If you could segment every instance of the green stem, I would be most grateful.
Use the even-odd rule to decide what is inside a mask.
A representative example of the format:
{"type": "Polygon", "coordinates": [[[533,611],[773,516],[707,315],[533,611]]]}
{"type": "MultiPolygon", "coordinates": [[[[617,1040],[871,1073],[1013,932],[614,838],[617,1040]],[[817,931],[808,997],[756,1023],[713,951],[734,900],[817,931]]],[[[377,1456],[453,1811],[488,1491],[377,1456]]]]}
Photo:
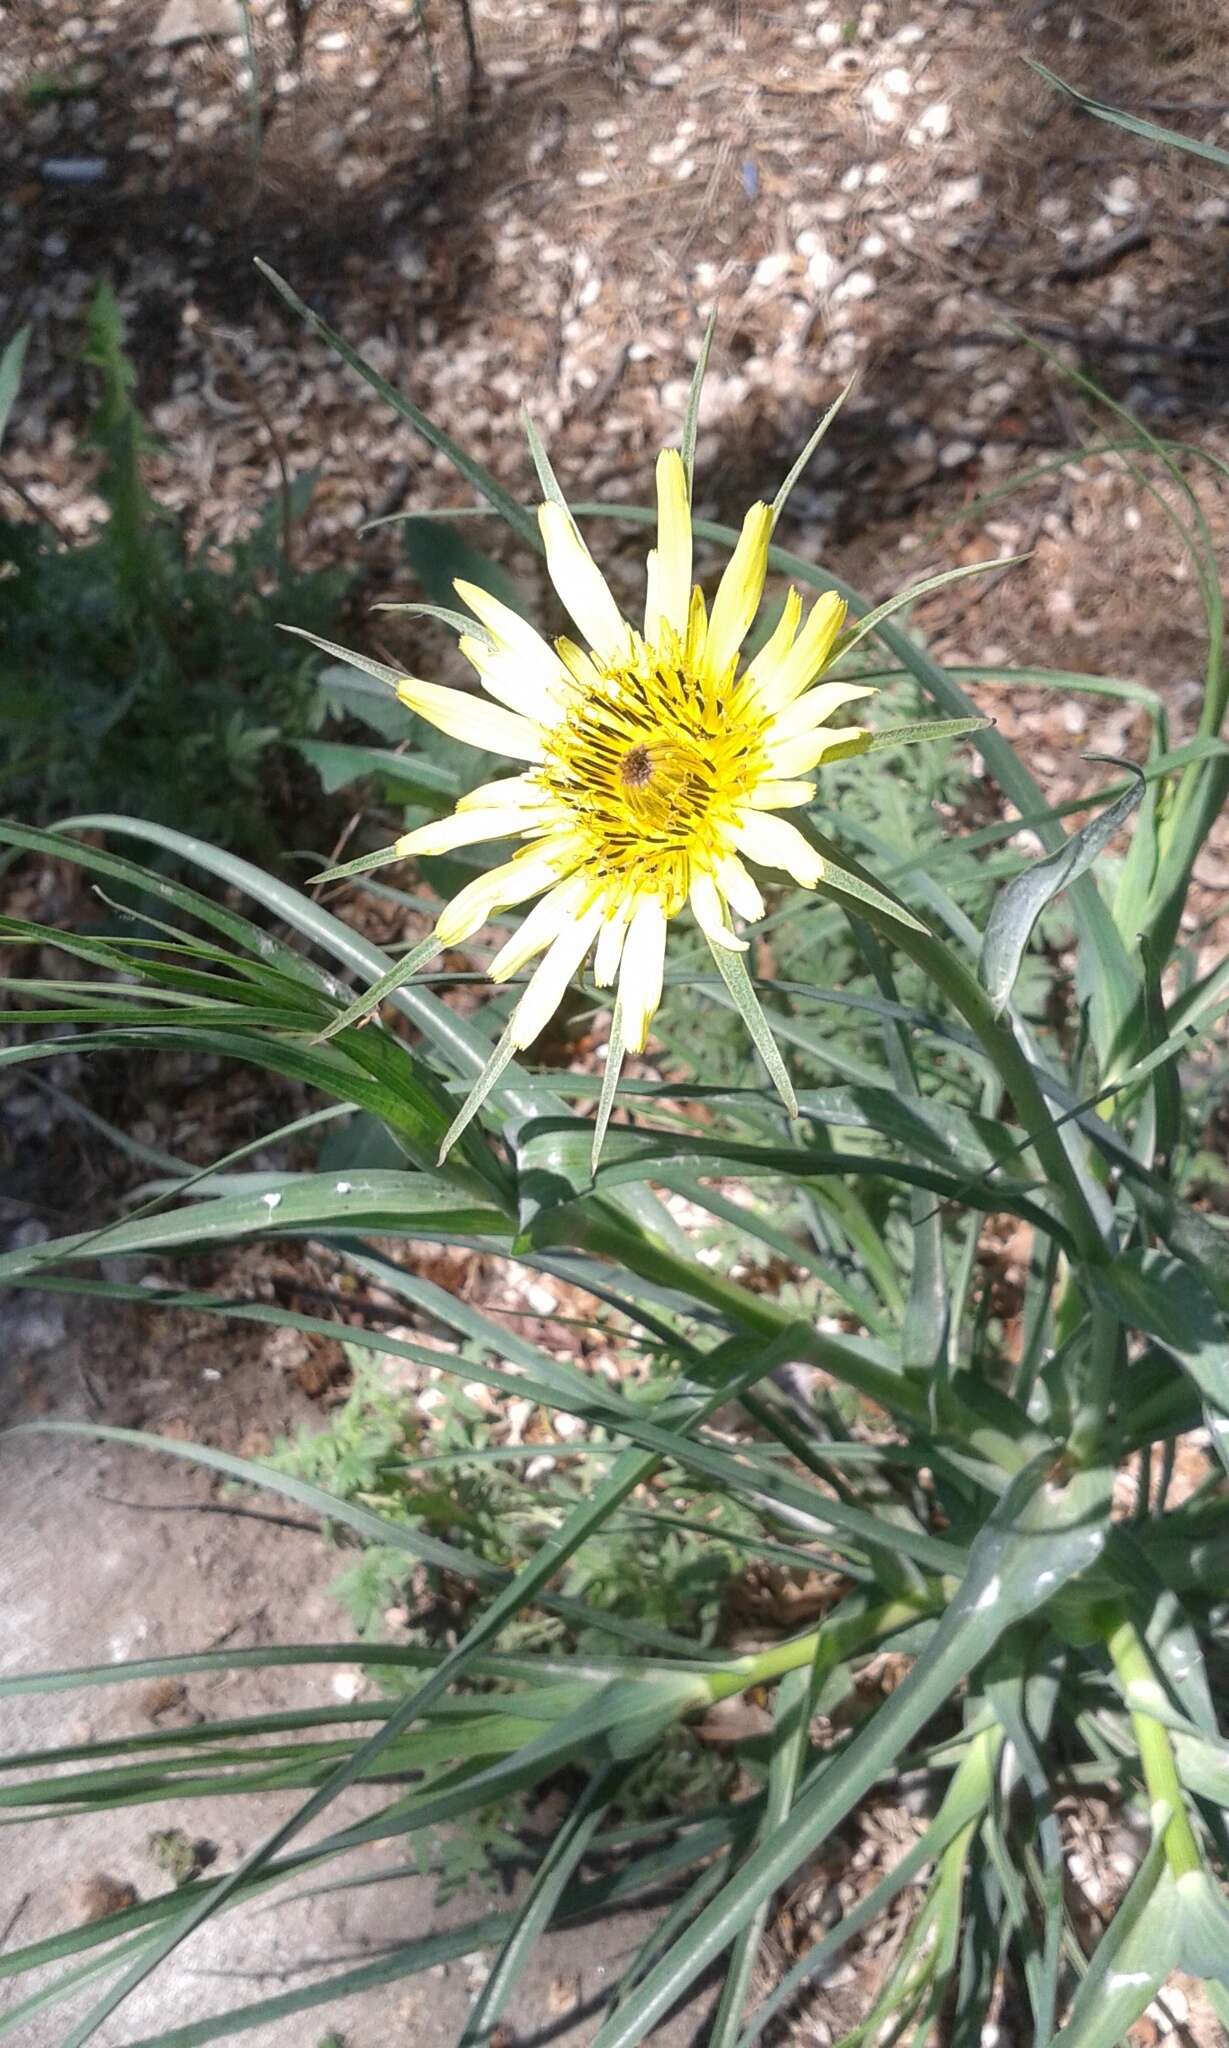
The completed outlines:
{"type": "Polygon", "coordinates": [[[894,1599],[871,1609],[852,1603],[828,1617],[817,1629],[736,1659],[722,1670],[706,1674],[714,1699],[722,1698],[774,1680],[792,1670],[815,1665],[817,1679],[851,1655],[867,1650],[885,1637],[897,1633],[938,1608],[943,1596],[937,1583],[926,1593],[914,1597],[894,1599]]]}
{"type": "Polygon", "coordinates": [[[1175,1878],[1204,1869],[1203,1859],[1189,1819],[1182,1782],[1178,1772],[1169,1733],[1162,1721],[1135,1703],[1142,1693],[1145,1698],[1160,1691],[1148,1655],[1133,1623],[1127,1620],[1111,1621],[1106,1631],[1107,1647],[1125,1691],[1149,1798],[1154,1808],[1159,1801],[1169,1809],[1164,1838],[1166,1859],[1175,1878]]]}
{"type": "Polygon", "coordinates": [[[1072,1457],[1081,1465],[1091,1462],[1097,1454],[1104,1435],[1106,1417],[1113,1399],[1122,1355],[1121,1324],[1112,1310],[1094,1301],[1091,1314],[1091,1329],[1085,1375],[1069,1439],[1072,1457]]]}

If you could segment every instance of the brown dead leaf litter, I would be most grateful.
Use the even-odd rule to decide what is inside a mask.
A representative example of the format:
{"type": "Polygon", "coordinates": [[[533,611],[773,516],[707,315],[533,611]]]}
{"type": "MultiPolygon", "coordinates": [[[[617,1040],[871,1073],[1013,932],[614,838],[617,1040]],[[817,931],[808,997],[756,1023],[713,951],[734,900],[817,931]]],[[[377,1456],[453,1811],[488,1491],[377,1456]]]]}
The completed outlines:
{"type": "MultiPolygon", "coordinates": [[[[100,276],[110,276],[128,313],[140,400],[161,442],[153,480],[193,529],[227,541],[248,526],[278,482],[278,457],[319,477],[299,541],[307,557],[365,564],[372,595],[402,595],[394,540],[357,531],[371,514],[464,504],[456,476],[292,322],[251,270],[259,253],[517,494],[531,491],[518,407],[530,406],[571,495],[643,501],[656,448],[677,438],[692,359],[711,304],[721,311],[697,457],[700,510],[728,520],[774,484],[841,383],[857,370],[859,387],[791,504],[786,544],[833,565],[874,598],[949,563],[1029,551],[1027,564],[932,599],[917,619],[944,660],[1085,670],[1149,683],[1165,698],[1179,740],[1191,731],[1204,655],[1198,594],[1164,511],[1111,455],[1071,460],[1024,492],[972,509],[1022,471],[1088,444],[1107,422],[1003,323],[1025,330],[1165,434],[1227,459],[1229,192],[1215,168],[1155,152],[1062,104],[1022,60],[1031,56],[1098,95],[1224,145],[1229,24],[1210,0],[1141,0],[1106,7],[930,0],[711,6],[476,3],[482,75],[474,84],[453,0],[412,0],[322,0],[296,9],[253,2],[255,76],[229,0],[182,0],[174,35],[162,0],[12,0],[0,13],[0,333],[33,322],[27,378],[0,470],[76,534],[99,516],[77,435],[88,409],[79,357],[85,311],[100,276]]],[[[29,1312],[24,1412],[46,1401],[49,1357],[73,1360],[56,1405],[256,1454],[337,1397],[341,1339],[297,1344],[143,1309],[66,1323],[51,1304],[29,1312]]],[[[86,1641],[100,1604],[132,1609],[164,1649],[243,1623],[245,1642],[333,1632],[318,1557],[286,1562],[302,1534],[203,1516],[184,1595],[181,1518],[99,1500],[101,1571],[57,1617],[40,1605],[30,1640],[86,1641]]],[[[1143,733],[1132,705],[974,683],[1056,801],[1093,786],[1083,751],[1132,752],[1143,733]]],[[[905,1851],[919,1821],[907,1804],[871,1805],[786,1901],[764,1959],[771,1977],[905,1851]]],[[[236,1076],[211,1110],[198,1075],[168,1069],[140,1137],[193,1159],[254,1136],[268,1107],[236,1076]]],[[[569,1317],[589,1310],[548,1284],[531,1300],[503,1261],[435,1275],[548,1347],[576,1356],[569,1317]]],[[[1111,1906],[1139,1852],[1114,1815],[1088,1800],[1067,1816],[1070,1879],[1093,1916],[1111,1906]]],[[[822,2043],[851,2022],[902,1933],[893,1922],[821,1986],[793,2038],[822,2043]]],[[[209,1485],[111,1451],[89,1468],[88,1487],[150,1504],[217,1499],[209,1485]]],[[[348,2041],[450,2038],[471,1992],[457,1972],[423,2008],[362,2013],[348,2041]]],[[[344,1277],[310,1251],[277,1262],[236,1260],[222,1276],[233,1289],[337,1301],[344,1277]]],[[[104,1192],[99,1149],[32,1105],[30,1138],[61,1147],[82,1207],[104,1192]]],[[[1224,826],[1202,859],[1192,919],[1219,915],[1229,871],[1224,826]]],[[[1175,1984],[1146,2039],[1198,2029],[1199,2013],[1175,1984]]],[[[606,542],[630,593],[642,546],[607,528],[606,542]]],[[[137,1853],[131,1870],[74,1872],[74,1881],[152,1882],[137,1853]]],[[[1225,540],[1225,506],[1193,468],[1215,541],[1225,540]]],[[[340,1921],[314,1931],[326,1945],[371,1934],[340,1921]]],[[[81,1484],[57,1453],[38,1486],[81,1484]]],[[[407,660],[427,659],[405,627],[387,629],[407,660]]],[[[430,1369],[412,1387],[430,1429],[430,1369]]],[[[995,2012],[987,2024],[1006,2045],[1015,2017],[995,2012]]],[[[538,1442],[537,1415],[505,1418],[538,1442]]],[[[174,2009],[195,2017],[191,1978],[174,2009]]],[[[87,1733],[121,1732],[100,1710],[87,1733]]],[[[597,1339],[589,1369],[614,1369],[597,1339]]]]}

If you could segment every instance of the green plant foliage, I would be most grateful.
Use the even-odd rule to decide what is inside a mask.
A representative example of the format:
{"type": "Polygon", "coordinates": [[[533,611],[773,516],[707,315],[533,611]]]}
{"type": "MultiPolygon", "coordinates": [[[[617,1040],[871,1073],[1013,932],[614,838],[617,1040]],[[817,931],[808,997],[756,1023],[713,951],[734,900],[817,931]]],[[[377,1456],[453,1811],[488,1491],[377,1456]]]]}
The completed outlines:
{"type": "MultiPolygon", "coordinates": [[[[269,820],[270,751],[311,730],[321,716],[313,658],[277,629],[286,616],[326,632],[338,616],[346,579],[339,570],[297,570],[286,552],[311,493],[312,477],[300,477],[270,504],[249,536],[220,550],[207,539],[190,545],[180,521],[158,505],[144,481],[144,458],[152,445],[136,407],[119,306],[104,286],[91,307],[85,355],[96,397],[91,436],[100,460],[96,481],[108,515],[96,533],[68,544],[34,520],[0,520],[0,585],[4,592],[5,648],[0,674],[0,790],[7,808],[40,822],[75,808],[120,806],[166,821],[187,819],[223,842],[272,857],[277,842],[269,820]]],[[[0,367],[0,427],[20,364],[9,353],[0,367]]]]}
{"type": "MultiPolygon", "coordinates": [[[[265,1462],[85,1422],[25,1426],[133,1445],[263,1490],[319,1517],[348,1550],[346,1642],[210,1650],[4,1677],[0,1698],[211,1670],[359,1661],[380,1681],[377,1697],[0,1757],[0,1803],[9,1825],[163,1802],[176,1822],[193,1797],[293,1791],[287,1817],[238,1863],[92,1924],[0,1953],[0,2040],[70,1998],[64,2048],[81,2048],[204,1919],[343,1877],[351,1850],[387,1841],[397,1860],[364,1880],[394,1882],[410,1861],[528,1865],[494,1910],[147,2036],[137,2048],[194,2048],[483,1951],[491,1966],[458,2048],[494,2038],[542,1932],[653,1902],[659,1916],[607,1989],[593,2048],[639,2048],[711,1969],[723,1971],[714,2048],[747,2048],[890,1909],[899,1934],[846,2041],[976,2041],[999,1977],[1036,2048],[1111,2048],[1176,1968],[1194,1974],[1226,2024],[1228,1741],[1221,1725],[1229,1536],[1229,1243],[1222,1218],[1189,1198],[1207,1155],[1187,1086],[1229,1013],[1229,965],[1203,960],[1183,923],[1193,871],[1226,794],[1226,683],[1219,573],[1191,457],[1115,412],[1116,450],[1168,507],[1205,609],[1209,654],[1198,730],[1174,738],[1156,699],[1113,677],[1153,721],[1146,759],[1087,803],[1101,822],[1071,834],[1002,733],[961,725],[1018,816],[971,832],[921,825],[931,795],[906,754],[848,760],[807,825],[844,879],[775,906],[756,988],[783,1073],[681,1041],[689,1017],[749,991],[675,962],[679,1066],[660,1080],[493,1064],[505,1013],[442,1000],[453,966],[385,954],[315,898],[199,835],[138,818],[91,813],[57,832],[5,825],[0,844],[72,863],[160,918],[122,938],[7,921],[8,941],[58,949],[71,972],[12,977],[18,1024],[0,1069],[76,1053],[173,1047],[290,1076],[336,1111],[314,1165],[253,1171],[246,1150],[193,1175],[161,1166],[123,1217],[0,1257],[0,1283],[173,1307],[344,1340],[359,1368],[353,1397],[331,1427],[265,1462]],[[906,1775],[929,1788],[924,1825],[901,1857],[758,2003],[751,1966],[770,1915],[872,1794],[906,1775]],[[429,1279],[418,1248],[440,1242],[583,1289],[618,1375],[429,1279]],[[347,1320],[181,1283],[183,1253],[309,1238],[347,1320]],[[1102,1926],[1089,1924],[1065,1880],[1065,1816],[1088,1789],[1141,1817],[1151,1842],[1102,1926]],[[807,1624],[732,1632],[727,1595],[744,1569],[825,1587],[807,1624]],[[987,1213],[1023,1240],[1021,1298],[1009,1318],[979,1270],[987,1213]],[[745,1698],[768,1710],[734,1731],[715,1781],[694,1730],[745,1698]],[[513,1821],[548,1786],[569,1795],[551,1840],[512,1845],[513,1821]],[[405,1316],[398,1330],[353,1321],[351,1279],[375,1283],[405,1316]],[[533,1452],[486,1427],[485,1401],[529,1404],[533,1452]],[[1059,939],[1075,953],[1075,1000],[1046,989],[1043,943],[1059,939]],[[1171,1480],[1193,1432],[1215,1466],[1181,1498],[1171,1480]],[[894,1690],[858,1683],[885,1646],[900,1655],[894,1690]],[[615,1113],[596,1169],[590,1104],[615,1113]],[[426,1381],[441,1394],[429,1423],[405,1395],[426,1381]],[[1132,835],[1121,860],[1104,859],[1106,820],[1132,835]],[[1036,861],[1011,845],[1022,817],[1043,843],[1036,861]],[[352,1819],[335,1802],[359,1782],[374,1795],[352,1819]],[[475,1113],[452,1151],[440,1146],[467,1098],[475,1113]]],[[[916,721],[976,718],[962,682],[881,607],[864,642],[916,721]]],[[[533,544],[526,513],[468,456],[460,471],[533,544]]],[[[844,588],[829,570],[774,547],[772,565],[809,589],[844,588]]],[[[362,689],[390,674],[362,656],[340,688],[362,689]]],[[[449,800],[418,763],[415,796],[428,810],[449,800]]],[[[631,524],[652,516],[623,504],[596,509],[631,524]]],[[[1029,669],[1043,687],[1100,686],[1029,669]]],[[[395,393],[400,416],[450,445],[395,393]]],[[[360,854],[348,879],[382,890],[360,854]]],[[[265,1159],[304,1125],[264,1135],[265,1159]]]]}

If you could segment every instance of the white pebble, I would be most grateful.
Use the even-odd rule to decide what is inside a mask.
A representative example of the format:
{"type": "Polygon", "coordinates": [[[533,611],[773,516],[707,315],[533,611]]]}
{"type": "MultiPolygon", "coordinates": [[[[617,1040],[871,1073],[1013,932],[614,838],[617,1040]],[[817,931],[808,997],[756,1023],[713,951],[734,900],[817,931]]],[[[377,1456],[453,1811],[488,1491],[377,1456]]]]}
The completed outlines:
{"type": "Polygon", "coordinates": [[[936,101],[926,107],[919,118],[918,126],[929,136],[937,140],[944,138],[949,133],[951,122],[951,105],[945,101],[936,101]]]}

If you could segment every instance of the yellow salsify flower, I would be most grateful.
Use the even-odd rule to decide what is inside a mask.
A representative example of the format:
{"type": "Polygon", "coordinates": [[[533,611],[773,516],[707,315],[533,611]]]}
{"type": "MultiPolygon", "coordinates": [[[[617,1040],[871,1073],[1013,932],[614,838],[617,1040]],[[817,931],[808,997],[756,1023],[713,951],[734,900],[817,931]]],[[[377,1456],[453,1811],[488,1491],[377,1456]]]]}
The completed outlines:
{"type": "Polygon", "coordinates": [[[775,813],[815,801],[809,774],[830,751],[862,737],[860,728],[825,725],[840,706],[873,693],[858,683],[817,684],[845,619],[846,605],[834,592],[818,598],[804,624],[799,596],[792,589],[772,637],[740,674],[739,650],[760,606],[773,516],[764,503],[751,508],[709,615],[692,578],[691,521],[683,459],[667,450],[657,463],[658,541],[650,557],[643,632],[626,622],[567,509],[549,500],[538,512],[549,574],[586,646],[562,638],[551,647],[525,620],[483,589],[458,581],[456,591],[485,629],[459,641],[485,688],[484,698],[406,677],[395,688],[406,706],[457,740],[526,763],[521,774],[485,784],[461,799],[452,815],[399,838],[399,855],[437,855],[488,840],[520,837],[525,843],[512,859],[467,884],[440,914],[435,935],[442,947],[463,944],[497,912],[537,896],[538,903],[490,963],[497,982],[538,961],[511,1018],[512,1047],[522,1049],[536,1040],[591,950],[598,987],[617,985],[625,1049],[643,1051],[661,997],[667,924],[687,904],[714,949],[746,951],[729,919],[762,917],[765,903],[746,862],[784,872],[806,887],[820,879],[824,862],[795,826],[775,813]]]}
{"type": "MultiPolygon", "coordinates": [[[[433,934],[369,994],[374,1001],[441,950],[462,945],[499,912],[538,899],[490,963],[491,977],[501,983],[536,962],[501,1038],[445,1139],[441,1159],[479,1109],[516,1053],[537,1039],[590,953],[596,985],[617,991],[592,1151],[596,1166],[624,1053],[643,1051],[661,999],[668,923],[688,906],[784,1102],[797,1115],[793,1089],[742,958],[748,947],[732,921],[762,918],[766,906],[752,868],[786,875],[806,889],[824,880],[910,926],[917,922],[903,906],[827,860],[782,813],[815,801],[813,773],[826,760],[891,739],[903,742],[970,730],[985,720],[940,721],[875,735],[860,726],[827,724],[841,707],[875,693],[865,683],[822,681],[828,665],[906,599],[896,597],[843,635],[847,606],[835,590],[820,595],[807,613],[792,587],[769,639],[742,667],[741,648],[761,604],[774,524],[801,461],[774,503],[751,506],[709,612],[693,579],[689,477],[682,455],[669,449],[657,458],[657,546],[649,553],[643,629],[625,620],[532,438],[548,496],[537,513],[550,577],[584,644],[562,637],[552,644],[492,593],[461,579],[453,586],[472,618],[436,613],[462,629],[459,646],[480,677],[482,695],[404,676],[319,640],[314,643],[387,679],[409,709],[455,739],[524,765],[519,773],[480,785],[459,800],[452,814],[407,833],[391,848],[315,879],[331,879],[401,856],[435,856],[488,841],[521,839],[514,857],[470,881],[441,911],[433,934]]],[[[362,998],[329,1027],[328,1037],[362,1012],[362,998]]],[[[916,594],[968,572],[956,570],[917,586],[916,594]]]]}

